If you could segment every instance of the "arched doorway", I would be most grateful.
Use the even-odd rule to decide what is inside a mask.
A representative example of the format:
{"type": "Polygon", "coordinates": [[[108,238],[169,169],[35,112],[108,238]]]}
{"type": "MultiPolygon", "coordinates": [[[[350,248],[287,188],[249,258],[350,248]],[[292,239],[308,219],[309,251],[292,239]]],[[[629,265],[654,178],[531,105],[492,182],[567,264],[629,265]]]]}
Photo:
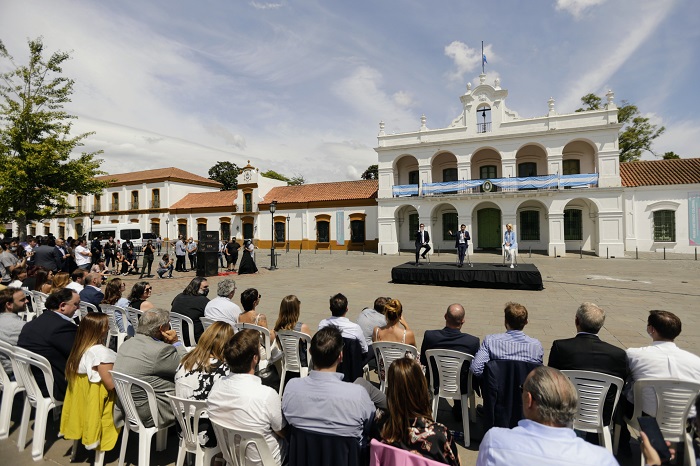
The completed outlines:
{"type": "Polygon", "coordinates": [[[477,210],[477,242],[476,246],[480,249],[493,249],[501,247],[501,209],[493,207],[485,207],[477,210]]]}

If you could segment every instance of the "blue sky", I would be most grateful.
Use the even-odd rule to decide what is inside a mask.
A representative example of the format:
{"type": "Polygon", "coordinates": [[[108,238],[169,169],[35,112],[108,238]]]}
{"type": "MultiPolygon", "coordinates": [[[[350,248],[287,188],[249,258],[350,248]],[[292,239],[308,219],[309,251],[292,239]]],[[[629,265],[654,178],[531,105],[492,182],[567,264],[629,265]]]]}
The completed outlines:
{"type": "Polygon", "coordinates": [[[643,113],[668,130],[654,145],[655,152],[674,151],[684,157],[699,156],[700,122],[697,78],[700,73],[700,3],[696,0],[513,0],[481,2],[451,0],[262,1],[187,1],[163,0],[107,2],[34,0],[28,1],[0,0],[0,37],[17,61],[27,61],[26,39],[42,35],[47,50],[72,51],[72,58],[63,71],[77,82],[68,111],[78,116],[75,132],[96,131],[85,143],[88,150],[104,149],[104,169],[111,173],[174,166],[206,176],[209,168],[221,159],[243,166],[248,160],[262,170],[272,169],[289,175],[300,174],[309,182],[358,179],[365,167],[376,162],[378,123],[383,119],[388,133],[418,130],[421,114],[426,114],[428,128],[446,127],[460,112],[459,96],[465,92],[467,82],[478,82],[482,39],[486,47],[488,83],[498,76],[509,93],[507,105],[522,117],[545,116],[550,95],[559,113],[575,111],[583,94],[613,89],[617,103],[624,99],[637,104],[643,113]]]}

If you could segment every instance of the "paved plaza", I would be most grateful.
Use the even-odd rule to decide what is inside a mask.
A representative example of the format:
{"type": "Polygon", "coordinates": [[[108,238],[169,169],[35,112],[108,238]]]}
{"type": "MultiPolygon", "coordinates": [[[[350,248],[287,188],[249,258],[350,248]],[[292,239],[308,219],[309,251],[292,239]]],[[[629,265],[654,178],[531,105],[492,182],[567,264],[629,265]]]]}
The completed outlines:
{"type": "MultiPolygon", "coordinates": [[[[419,346],[425,330],[444,326],[443,314],[448,305],[457,302],[464,305],[467,315],[463,331],[480,337],[504,331],[503,308],[507,301],[517,301],[528,307],[530,324],[524,329],[527,334],[540,340],[545,348],[545,363],[553,340],[574,336],[574,314],[578,305],[585,301],[595,302],[607,311],[606,323],[600,334],[602,339],[623,348],[647,345],[651,341],[646,332],[646,318],[650,309],[664,309],[676,313],[683,321],[683,331],[676,343],[683,348],[700,355],[700,314],[697,309],[700,296],[700,263],[692,256],[668,255],[665,261],[661,255],[642,255],[637,261],[633,253],[624,258],[609,259],[587,256],[572,255],[562,258],[523,254],[519,260],[538,266],[546,289],[542,291],[521,291],[390,284],[392,267],[412,260],[412,255],[382,256],[374,254],[327,252],[281,252],[276,271],[263,269],[269,262],[269,251],[256,251],[260,274],[239,277],[233,274],[238,288],[236,302],[244,289],[255,286],[262,295],[259,310],[267,315],[271,327],[275,323],[281,298],[294,293],[301,301],[301,320],[315,330],[319,321],[329,315],[328,302],[331,295],[340,292],[349,297],[349,319],[355,320],[362,309],[371,305],[377,296],[388,296],[400,300],[404,307],[404,317],[415,332],[419,346]]],[[[150,279],[154,289],[152,300],[156,306],[168,309],[174,296],[183,290],[195,273],[176,274],[176,279],[150,279]]],[[[68,465],[71,442],[60,439],[55,441],[57,424],[48,428],[46,462],[68,465]]],[[[30,443],[24,453],[17,450],[17,431],[14,427],[10,439],[0,442],[0,453],[6,465],[31,464],[30,443]]],[[[167,451],[152,455],[152,465],[174,465],[177,452],[175,437],[171,433],[167,451]]],[[[479,441],[473,441],[469,450],[460,446],[461,465],[474,465],[479,441]]],[[[474,262],[501,262],[501,256],[484,253],[471,256],[474,262]]],[[[444,405],[438,420],[461,430],[444,405]]],[[[455,262],[454,253],[431,256],[432,262],[455,262]]],[[[136,435],[130,441],[128,456],[135,465],[137,448],[136,435]]],[[[106,464],[117,464],[119,445],[106,456],[106,464]]],[[[216,283],[224,277],[211,277],[209,298],[215,297],[216,283]]],[[[138,277],[128,277],[127,290],[138,277]]],[[[92,458],[83,454],[77,459],[87,461],[92,458]]],[[[19,420],[19,410],[15,410],[13,420],[19,420]]]]}

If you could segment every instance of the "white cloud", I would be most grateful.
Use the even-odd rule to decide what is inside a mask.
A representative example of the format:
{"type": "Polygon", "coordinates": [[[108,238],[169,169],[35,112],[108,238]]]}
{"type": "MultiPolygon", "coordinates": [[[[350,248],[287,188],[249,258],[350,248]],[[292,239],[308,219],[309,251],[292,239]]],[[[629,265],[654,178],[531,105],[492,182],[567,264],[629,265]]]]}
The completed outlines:
{"type": "MultiPolygon", "coordinates": [[[[683,120],[685,121],[669,122],[664,123],[666,130],[654,143],[654,150],[657,154],[662,155],[666,152],[672,151],[684,158],[691,158],[700,157],[700,151],[698,148],[698,142],[700,139],[700,120],[683,120]]],[[[654,124],[658,124],[655,119],[654,124]]]]}
{"type": "Polygon", "coordinates": [[[255,8],[261,10],[278,9],[284,6],[284,4],[282,3],[266,3],[253,1],[249,4],[255,8]]]}
{"type": "Polygon", "coordinates": [[[573,15],[576,19],[580,18],[580,17],[584,10],[591,8],[591,7],[599,5],[605,2],[607,0],[556,0],[556,9],[560,11],[566,11],[573,15]]]}
{"type": "Polygon", "coordinates": [[[212,123],[203,125],[206,130],[213,135],[217,136],[224,140],[227,145],[233,146],[238,148],[242,150],[246,148],[246,143],[245,139],[242,135],[233,133],[219,123],[212,123]]]}
{"type": "MultiPolygon", "coordinates": [[[[444,50],[445,55],[453,60],[455,69],[447,73],[447,77],[450,81],[457,82],[463,82],[465,74],[469,73],[482,66],[482,55],[480,49],[472,48],[460,41],[454,41],[445,47],[444,50]]],[[[484,46],[484,54],[487,58],[487,62],[492,63],[496,57],[493,52],[491,44],[484,46]]]]}

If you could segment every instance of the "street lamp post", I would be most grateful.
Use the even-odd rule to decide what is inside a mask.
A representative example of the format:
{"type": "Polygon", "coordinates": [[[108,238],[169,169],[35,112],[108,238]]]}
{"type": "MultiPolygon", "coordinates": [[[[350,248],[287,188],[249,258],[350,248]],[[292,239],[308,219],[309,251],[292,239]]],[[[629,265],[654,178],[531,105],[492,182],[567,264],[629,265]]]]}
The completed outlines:
{"type": "Polygon", "coordinates": [[[166,218],[166,235],[167,239],[166,248],[166,254],[170,255],[169,254],[169,246],[171,241],[169,235],[169,219],[166,218]]]}
{"type": "Polygon", "coordinates": [[[286,250],[287,254],[289,252],[290,244],[289,234],[290,232],[290,217],[288,214],[286,218],[287,224],[287,233],[286,237],[287,241],[286,250]]]}
{"type": "Polygon", "coordinates": [[[96,213],[94,209],[89,213],[89,217],[91,221],[90,235],[90,239],[92,242],[93,238],[93,221],[95,217],[96,213]]]}
{"type": "Polygon", "coordinates": [[[269,209],[271,214],[271,222],[272,230],[271,228],[272,233],[271,240],[271,261],[270,270],[276,270],[275,243],[275,228],[274,215],[276,211],[276,205],[277,201],[273,200],[270,205],[269,209]]]}

